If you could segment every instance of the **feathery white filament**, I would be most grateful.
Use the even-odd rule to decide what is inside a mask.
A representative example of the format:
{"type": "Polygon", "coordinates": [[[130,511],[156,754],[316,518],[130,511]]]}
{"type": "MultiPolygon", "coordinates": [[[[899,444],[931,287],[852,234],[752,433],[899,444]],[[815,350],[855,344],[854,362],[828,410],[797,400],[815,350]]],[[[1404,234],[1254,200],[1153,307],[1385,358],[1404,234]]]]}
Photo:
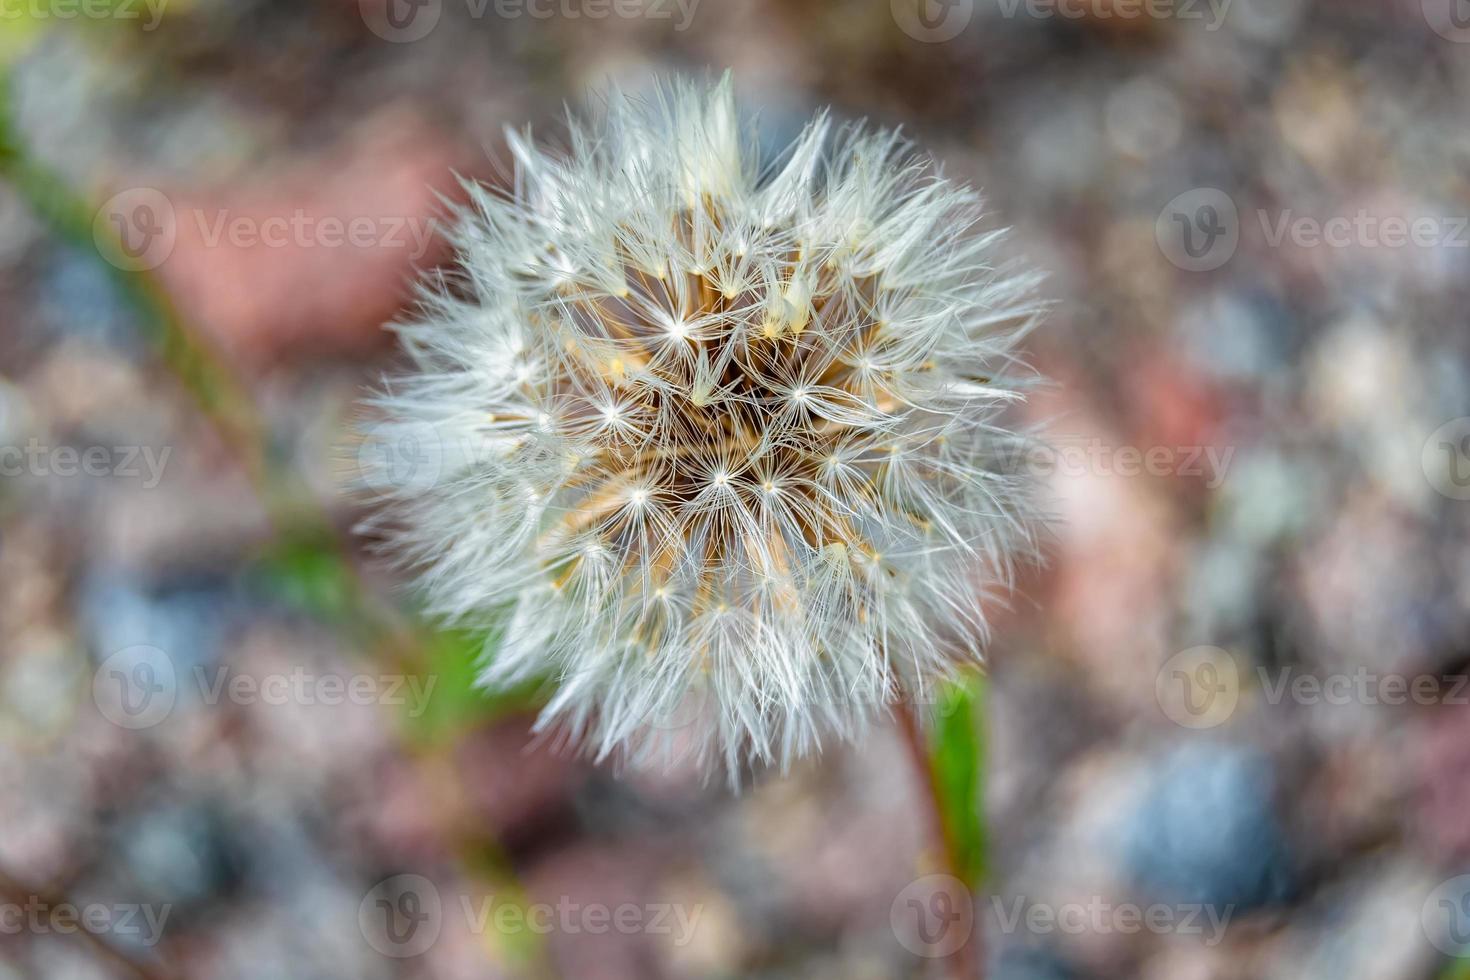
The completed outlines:
{"type": "Polygon", "coordinates": [[[502,196],[476,184],[457,228],[459,280],[425,290],[421,319],[397,326],[416,367],[375,400],[389,418],[387,439],[432,425],[447,453],[437,484],[389,496],[382,517],[400,553],[419,573],[434,612],[457,619],[510,613],[484,681],[497,686],[550,675],[559,685],[543,717],[598,753],[646,748],[690,696],[703,697],[712,716],[681,736],[706,757],[786,761],[817,746],[825,730],[849,736],[902,685],[912,692],[976,655],[986,632],[980,597],[1010,579],[1013,560],[1034,550],[1029,485],[1003,465],[1024,438],[1001,428],[999,413],[1022,396],[1013,348],[1035,319],[1034,278],[995,261],[996,234],[975,235],[980,203],[889,134],[833,128],[824,114],[811,123],[776,168],[762,174],[728,84],[672,87],[648,105],[614,93],[597,123],[572,126],[568,153],[542,152],[514,134],[515,188],[502,196]]]}

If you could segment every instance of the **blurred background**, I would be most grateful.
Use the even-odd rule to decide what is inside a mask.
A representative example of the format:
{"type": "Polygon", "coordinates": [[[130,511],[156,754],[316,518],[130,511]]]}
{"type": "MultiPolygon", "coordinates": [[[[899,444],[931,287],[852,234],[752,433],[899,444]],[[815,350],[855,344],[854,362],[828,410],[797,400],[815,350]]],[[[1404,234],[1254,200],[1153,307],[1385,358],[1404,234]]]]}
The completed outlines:
{"type": "Polygon", "coordinates": [[[964,944],[1001,980],[1470,977],[1470,249],[1470,3],[1446,0],[0,0],[0,978],[872,978],[953,976],[964,944]],[[481,637],[438,631],[415,615],[412,597],[356,537],[359,398],[396,359],[382,324],[409,301],[412,275],[447,259],[438,231],[458,174],[502,180],[506,125],[554,135],[564,111],[612,81],[638,92],[659,74],[726,70],[774,148],[817,108],[898,126],[984,192],[1013,252],[1048,271],[1053,312],[1030,344],[1030,361],[1056,381],[1025,412],[1050,425],[1052,448],[1029,459],[1057,500],[1049,562],[998,609],[989,671],[928,706],[948,826],[964,855],[966,884],[938,877],[917,782],[892,725],[791,771],[753,774],[740,794],[678,766],[617,774],[532,739],[536,691],[490,697],[471,688],[481,637]]]}

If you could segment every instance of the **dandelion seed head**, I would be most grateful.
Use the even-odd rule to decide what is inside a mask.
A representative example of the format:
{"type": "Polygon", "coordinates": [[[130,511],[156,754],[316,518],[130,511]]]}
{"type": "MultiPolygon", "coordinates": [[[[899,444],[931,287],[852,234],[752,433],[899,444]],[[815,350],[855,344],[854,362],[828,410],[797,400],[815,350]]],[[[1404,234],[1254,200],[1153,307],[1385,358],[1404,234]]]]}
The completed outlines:
{"type": "Polygon", "coordinates": [[[396,326],[414,366],[376,398],[389,438],[429,425],[468,446],[447,456],[434,484],[387,492],[379,518],[395,554],[416,573],[433,612],[461,623],[503,618],[499,645],[487,659],[483,682],[497,687],[550,677],[556,685],[542,718],[597,755],[652,752],[682,705],[697,697],[709,710],[679,738],[710,764],[786,763],[832,736],[852,737],[901,690],[917,691],[979,657],[987,633],[982,598],[1010,582],[1016,563],[1035,554],[1034,486],[1004,464],[1027,439],[1004,423],[1031,380],[1020,367],[1015,345],[1038,318],[1034,276],[1000,260],[997,235],[978,232],[980,201],[892,133],[836,125],[820,114],[778,161],[762,167],[752,131],[740,122],[728,80],[718,85],[673,84],[645,102],[614,93],[591,122],[572,122],[568,148],[553,153],[511,133],[515,185],[504,193],[473,183],[454,232],[460,275],[425,289],[418,317],[396,326]]]}

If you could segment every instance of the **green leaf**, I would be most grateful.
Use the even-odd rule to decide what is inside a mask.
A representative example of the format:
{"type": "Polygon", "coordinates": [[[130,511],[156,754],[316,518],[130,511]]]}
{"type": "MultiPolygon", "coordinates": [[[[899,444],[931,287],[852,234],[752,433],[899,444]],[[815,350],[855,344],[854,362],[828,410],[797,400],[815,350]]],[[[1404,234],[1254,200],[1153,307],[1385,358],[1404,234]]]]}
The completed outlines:
{"type": "Polygon", "coordinates": [[[976,673],[946,686],[934,708],[931,760],[946,832],[955,854],[957,868],[971,887],[977,887],[987,874],[987,836],[983,801],[986,751],[985,699],[986,679],[976,673]]]}

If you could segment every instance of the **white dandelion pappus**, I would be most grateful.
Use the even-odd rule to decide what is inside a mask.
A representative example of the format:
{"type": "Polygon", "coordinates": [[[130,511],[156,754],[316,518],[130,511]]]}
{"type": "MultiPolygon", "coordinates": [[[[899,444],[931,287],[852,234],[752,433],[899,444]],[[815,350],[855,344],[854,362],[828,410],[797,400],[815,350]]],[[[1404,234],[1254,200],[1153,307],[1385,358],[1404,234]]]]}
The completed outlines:
{"type": "Polygon", "coordinates": [[[832,732],[849,738],[901,691],[912,695],[978,656],[987,634],[981,598],[1010,582],[1015,562],[1036,553],[1031,482],[1004,465],[1028,439],[1003,427],[1002,414],[1027,387],[1014,348],[1037,318],[1036,276],[997,261],[998,233],[978,234],[979,197],[943,177],[896,134],[838,127],[819,114],[776,165],[760,171],[752,132],[739,121],[728,77],[719,86],[671,85],[647,103],[613,93],[594,122],[571,125],[568,151],[552,154],[511,133],[515,184],[503,194],[473,183],[455,232],[459,273],[423,291],[419,319],[394,325],[415,367],[374,399],[384,440],[432,427],[449,451],[432,486],[389,492],[373,525],[417,576],[434,614],[462,622],[504,617],[501,640],[482,677],[492,687],[550,676],[557,684],[540,720],[601,756],[652,751],[664,721],[695,695],[710,709],[691,737],[701,758],[736,771],[744,761],[790,762],[832,732]]]}

